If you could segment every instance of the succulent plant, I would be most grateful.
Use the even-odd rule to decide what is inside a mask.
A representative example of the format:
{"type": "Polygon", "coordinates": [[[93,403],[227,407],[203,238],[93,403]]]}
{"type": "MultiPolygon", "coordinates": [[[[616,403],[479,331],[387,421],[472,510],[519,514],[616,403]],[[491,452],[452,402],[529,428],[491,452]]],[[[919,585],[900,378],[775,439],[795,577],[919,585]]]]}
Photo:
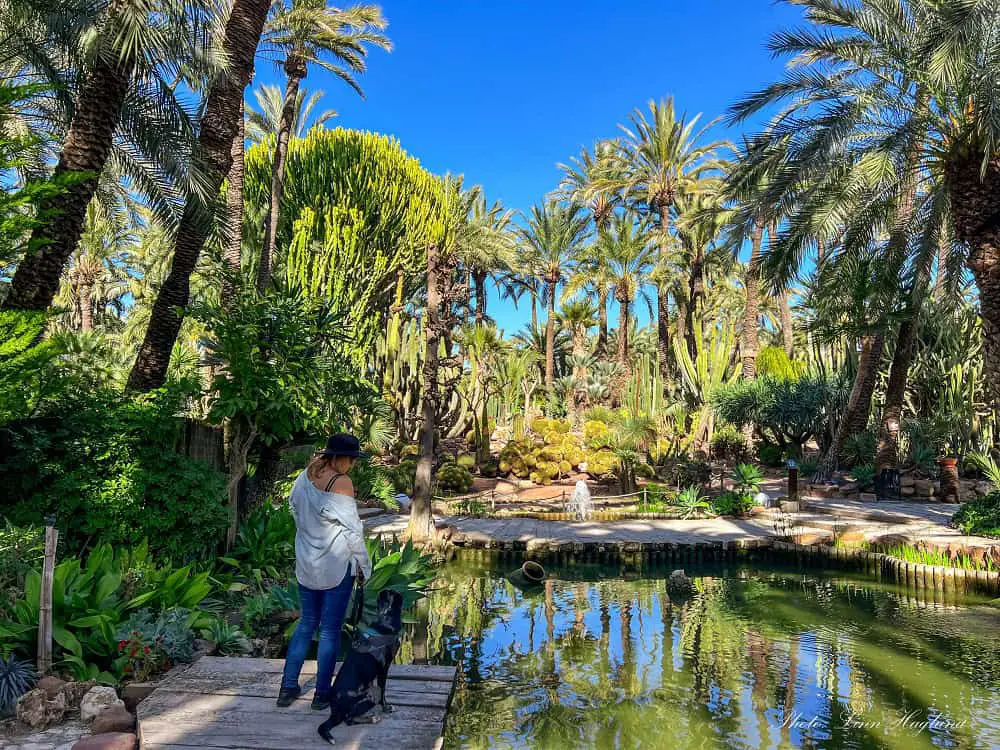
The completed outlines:
{"type": "Polygon", "coordinates": [[[12,653],[6,660],[0,657],[0,717],[10,715],[14,710],[18,699],[32,688],[37,680],[37,674],[33,665],[29,662],[16,659],[12,653]]]}
{"type": "Polygon", "coordinates": [[[466,469],[454,463],[444,464],[437,472],[436,480],[439,491],[446,494],[461,494],[469,492],[472,488],[473,484],[473,478],[471,473],[466,469]]]}
{"type": "Polygon", "coordinates": [[[252,649],[249,639],[239,628],[220,618],[214,618],[207,629],[203,631],[203,635],[215,645],[214,654],[224,656],[239,656],[249,654],[252,649]]]}

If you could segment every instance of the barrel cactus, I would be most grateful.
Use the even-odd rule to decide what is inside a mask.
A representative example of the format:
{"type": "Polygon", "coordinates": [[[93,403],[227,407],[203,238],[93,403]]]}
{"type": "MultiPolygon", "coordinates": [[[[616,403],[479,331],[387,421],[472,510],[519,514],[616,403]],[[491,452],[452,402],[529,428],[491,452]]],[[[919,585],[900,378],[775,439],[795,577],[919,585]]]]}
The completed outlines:
{"type": "Polygon", "coordinates": [[[441,466],[436,475],[436,479],[438,490],[445,494],[462,494],[467,493],[473,488],[473,476],[466,468],[454,463],[449,463],[441,466]]]}

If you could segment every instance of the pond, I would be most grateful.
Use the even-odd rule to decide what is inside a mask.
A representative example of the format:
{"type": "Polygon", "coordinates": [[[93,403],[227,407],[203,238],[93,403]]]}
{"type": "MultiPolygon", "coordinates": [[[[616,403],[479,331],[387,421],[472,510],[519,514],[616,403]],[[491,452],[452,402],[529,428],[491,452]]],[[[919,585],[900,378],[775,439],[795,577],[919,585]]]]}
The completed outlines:
{"type": "Polygon", "coordinates": [[[915,599],[914,594],[859,577],[736,564],[687,570],[695,578],[696,592],[687,599],[667,596],[668,569],[634,571],[582,566],[550,569],[551,578],[537,591],[521,591],[503,576],[518,563],[510,562],[502,570],[480,561],[458,559],[445,566],[433,595],[419,607],[400,655],[401,660],[463,665],[446,729],[445,748],[590,748],[624,750],[632,748],[999,748],[1000,738],[1000,609],[979,599],[939,604],[915,599]]]}

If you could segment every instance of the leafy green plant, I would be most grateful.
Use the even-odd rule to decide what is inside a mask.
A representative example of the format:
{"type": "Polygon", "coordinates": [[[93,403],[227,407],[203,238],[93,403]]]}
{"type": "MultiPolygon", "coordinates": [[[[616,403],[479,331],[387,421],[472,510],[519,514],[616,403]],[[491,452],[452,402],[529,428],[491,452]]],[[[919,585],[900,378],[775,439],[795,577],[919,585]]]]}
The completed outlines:
{"type": "Polygon", "coordinates": [[[742,456],[746,450],[746,441],[742,432],[735,425],[725,424],[716,427],[711,440],[712,455],[724,459],[733,459],[742,456]]]}
{"type": "Polygon", "coordinates": [[[701,511],[710,509],[710,504],[704,497],[697,486],[689,486],[679,492],[676,498],[676,503],[682,513],[682,518],[689,518],[701,511]]]}
{"type": "Polygon", "coordinates": [[[819,465],[819,458],[815,455],[810,455],[802,458],[802,459],[799,463],[799,472],[800,476],[806,479],[811,479],[818,469],[819,465]]]}
{"type": "Polygon", "coordinates": [[[762,464],[771,467],[781,467],[784,463],[782,450],[777,446],[771,444],[763,443],[758,448],[758,456],[762,464]]]}
{"type": "Polygon", "coordinates": [[[869,464],[873,462],[877,445],[877,435],[871,431],[865,431],[850,436],[844,441],[843,456],[848,466],[852,467],[861,464],[869,464]]]}
{"type": "Polygon", "coordinates": [[[737,491],[745,495],[751,496],[757,493],[764,478],[763,474],[758,467],[751,464],[742,463],[736,465],[733,470],[731,478],[737,491]]]}
{"type": "Polygon", "coordinates": [[[357,462],[351,472],[357,498],[362,501],[376,501],[384,507],[399,507],[394,499],[395,491],[393,478],[386,467],[369,459],[364,459],[357,462]]]}
{"type": "Polygon", "coordinates": [[[413,458],[404,458],[397,466],[393,467],[389,470],[389,476],[396,492],[412,496],[414,487],[417,460],[413,458]]]}
{"type": "Polygon", "coordinates": [[[861,464],[853,467],[851,472],[858,484],[859,489],[864,490],[870,488],[873,484],[876,471],[875,467],[871,464],[861,464]]]}
{"type": "Polygon", "coordinates": [[[32,663],[18,659],[11,653],[7,658],[0,658],[0,718],[13,714],[17,700],[34,686],[37,680],[37,673],[32,663]]]}
{"type": "Polygon", "coordinates": [[[461,500],[453,503],[449,506],[452,512],[456,514],[479,516],[485,515],[487,508],[486,503],[476,500],[470,498],[461,500]]]}
{"type": "Polygon", "coordinates": [[[7,520],[0,529],[0,611],[4,610],[4,602],[23,588],[24,578],[28,571],[40,561],[44,551],[44,533],[41,527],[16,527],[7,520]]]}
{"type": "Polygon", "coordinates": [[[259,580],[263,575],[273,579],[285,578],[294,565],[295,521],[286,502],[276,506],[266,503],[252,511],[240,526],[232,549],[227,556],[220,558],[221,562],[230,566],[252,580],[259,580]]]}
{"type": "Polygon", "coordinates": [[[1000,491],[1000,464],[990,455],[980,452],[973,452],[968,454],[967,458],[983,475],[993,486],[995,491],[1000,491]]]}
{"type": "Polygon", "coordinates": [[[122,671],[125,676],[135,681],[147,681],[151,676],[164,672],[173,664],[191,661],[194,649],[194,633],[191,627],[192,613],[185,609],[178,607],[163,611],[156,615],[146,609],[135,612],[120,626],[118,633],[118,650],[123,661],[122,671]]]}
{"type": "Polygon", "coordinates": [[[252,649],[249,639],[243,631],[221,618],[213,618],[207,628],[201,631],[204,638],[214,644],[214,654],[224,656],[241,656],[250,653],[252,649]]]}
{"type": "Polygon", "coordinates": [[[952,522],[966,534],[970,534],[995,537],[1000,537],[1000,491],[996,491],[963,504],[953,517],[952,522]]]}
{"type": "Polygon", "coordinates": [[[739,515],[747,512],[753,508],[753,501],[752,496],[744,492],[734,491],[727,491],[712,499],[711,504],[711,508],[713,512],[719,515],[739,515]]]}
{"type": "Polygon", "coordinates": [[[373,568],[371,576],[365,583],[364,617],[369,621],[376,616],[378,594],[384,590],[394,590],[403,597],[403,609],[409,609],[420,599],[424,597],[428,588],[435,578],[435,572],[432,556],[424,554],[409,541],[402,545],[395,541],[391,542],[375,538],[366,539],[366,544],[373,568]]]}

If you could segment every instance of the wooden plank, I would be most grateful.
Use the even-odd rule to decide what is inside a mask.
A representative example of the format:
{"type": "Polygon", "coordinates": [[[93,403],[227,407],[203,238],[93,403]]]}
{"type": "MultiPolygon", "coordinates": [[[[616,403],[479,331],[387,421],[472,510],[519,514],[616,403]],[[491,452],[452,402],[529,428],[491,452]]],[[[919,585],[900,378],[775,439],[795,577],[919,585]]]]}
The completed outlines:
{"type": "MultiPolygon", "coordinates": [[[[234,674],[217,677],[191,677],[187,679],[164,683],[157,687],[157,692],[215,693],[220,694],[257,696],[262,697],[271,696],[276,698],[280,686],[281,676],[272,674],[260,676],[241,674],[234,674]]],[[[449,696],[452,689],[451,683],[435,681],[399,680],[391,677],[387,684],[387,692],[414,692],[449,696]]],[[[306,693],[315,687],[315,675],[300,678],[300,685],[306,693]]]]}
{"type": "MultiPolygon", "coordinates": [[[[284,659],[261,659],[249,657],[205,657],[201,658],[188,669],[177,676],[182,679],[187,675],[215,675],[229,673],[248,673],[256,675],[275,673],[280,674],[284,667],[284,659]]],[[[436,681],[453,682],[457,667],[424,665],[406,665],[394,664],[390,667],[389,676],[394,679],[413,679],[423,681],[436,681]]],[[[316,674],[316,661],[305,661],[302,672],[303,675],[316,674]]]]}
{"type": "MultiPolygon", "coordinates": [[[[210,686],[203,690],[189,691],[159,688],[148,698],[140,704],[140,718],[153,708],[146,708],[147,704],[156,706],[155,697],[168,695],[187,696],[207,695],[226,696],[240,696],[251,698],[268,699],[273,705],[277,694],[277,688],[250,685],[237,689],[226,687],[217,688],[210,686]]],[[[407,689],[408,682],[401,689],[398,684],[389,681],[386,691],[388,700],[395,704],[413,706],[425,705],[432,708],[446,707],[450,693],[425,691],[407,689]]],[[[307,705],[311,702],[313,689],[310,684],[294,705],[307,705]]]]}

